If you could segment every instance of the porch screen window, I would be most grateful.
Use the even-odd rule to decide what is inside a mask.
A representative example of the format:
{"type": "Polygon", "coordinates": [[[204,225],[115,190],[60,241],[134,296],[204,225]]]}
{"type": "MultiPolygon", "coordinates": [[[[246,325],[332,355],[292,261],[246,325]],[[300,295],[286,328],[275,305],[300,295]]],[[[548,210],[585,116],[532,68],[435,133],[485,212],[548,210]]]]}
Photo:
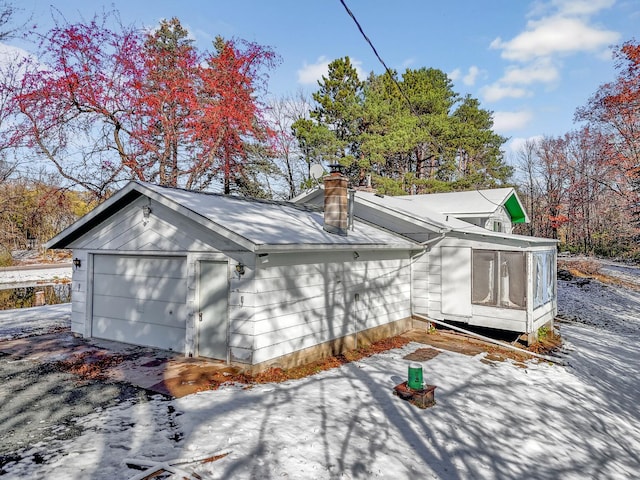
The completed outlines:
{"type": "Polygon", "coordinates": [[[526,307],[526,254],[522,252],[490,251],[485,250],[473,250],[472,257],[472,303],[505,308],[515,308],[520,309],[526,307]]]}
{"type": "Polygon", "coordinates": [[[555,290],[555,256],[553,251],[537,252],[533,253],[533,262],[535,274],[534,279],[534,309],[542,306],[549,302],[554,298],[555,290]]]}

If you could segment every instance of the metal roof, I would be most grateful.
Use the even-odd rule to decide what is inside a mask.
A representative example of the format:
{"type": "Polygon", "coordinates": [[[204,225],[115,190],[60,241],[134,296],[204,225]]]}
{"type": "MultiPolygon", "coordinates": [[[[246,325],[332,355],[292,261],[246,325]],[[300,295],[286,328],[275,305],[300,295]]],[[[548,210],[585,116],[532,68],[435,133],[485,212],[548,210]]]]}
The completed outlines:
{"type": "Polygon", "coordinates": [[[409,250],[419,248],[415,242],[364,222],[355,222],[354,228],[345,236],[328,233],[323,228],[323,213],[317,209],[292,204],[288,202],[265,201],[227,195],[197,192],[137,182],[131,182],[112,197],[47,243],[47,248],[63,248],[100,223],[139,196],[143,195],[181,213],[250,250],[256,251],[297,249],[350,248],[360,247],[409,250]]]}
{"type": "Polygon", "coordinates": [[[453,215],[459,217],[474,217],[489,216],[501,207],[505,207],[510,215],[513,223],[528,223],[529,220],[514,188],[503,188],[457,192],[451,192],[403,196],[406,200],[415,204],[417,208],[427,207],[432,210],[444,214],[453,215]]]}

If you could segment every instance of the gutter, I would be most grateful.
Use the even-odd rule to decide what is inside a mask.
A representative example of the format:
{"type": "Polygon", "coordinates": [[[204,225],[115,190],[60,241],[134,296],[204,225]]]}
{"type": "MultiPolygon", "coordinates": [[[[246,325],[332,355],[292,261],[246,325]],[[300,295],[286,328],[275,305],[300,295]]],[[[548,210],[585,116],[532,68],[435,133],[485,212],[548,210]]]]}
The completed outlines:
{"type": "Polygon", "coordinates": [[[426,247],[433,243],[435,243],[445,238],[446,234],[452,230],[447,230],[449,231],[441,231],[440,235],[434,238],[421,242],[421,246],[422,245],[426,247]]]}
{"type": "Polygon", "coordinates": [[[326,251],[326,250],[347,252],[359,250],[368,251],[377,251],[381,250],[388,251],[418,251],[422,252],[424,249],[421,244],[408,245],[396,244],[352,244],[348,245],[340,244],[294,244],[274,245],[264,244],[262,245],[257,245],[251,250],[255,253],[285,253],[307,251],[326,251]]]}

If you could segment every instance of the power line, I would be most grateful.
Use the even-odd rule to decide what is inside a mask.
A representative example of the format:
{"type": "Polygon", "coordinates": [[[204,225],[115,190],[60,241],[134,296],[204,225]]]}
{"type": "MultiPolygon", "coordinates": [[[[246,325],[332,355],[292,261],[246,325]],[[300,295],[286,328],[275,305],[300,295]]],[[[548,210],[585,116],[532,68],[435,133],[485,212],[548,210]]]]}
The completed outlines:
{"type": "Polygon", "coordinates": [[[345,0],[340,0],[340,2],[343,6],[348,14],[353,20],[362,36],[369,45],[380,63],[381,63],[407,103],[411,112],[415,115],[419,116],[415,110],[410,100],[393,74],[391,70],[386,64],[379,54],[372,42],[365,33],[363,29],[353,13],[346,4],[345,0]]]}

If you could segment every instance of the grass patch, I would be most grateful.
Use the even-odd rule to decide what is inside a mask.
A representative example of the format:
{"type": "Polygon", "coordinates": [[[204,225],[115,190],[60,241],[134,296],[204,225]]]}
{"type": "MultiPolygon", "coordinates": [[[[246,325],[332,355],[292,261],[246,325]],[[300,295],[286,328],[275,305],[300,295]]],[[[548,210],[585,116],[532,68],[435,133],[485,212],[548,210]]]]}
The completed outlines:
{"type": "Polygon", "coordinates": [[[616,277],[600,273],[600,265],[597,261],[589,260],[578,260],[574,261],[558,261],[558,269],[563,269],[569,271],[574,277],[594,279],[604,284],[614,285],[630,289],[636,291],[640,291],[640,286],[616,277]]]}

